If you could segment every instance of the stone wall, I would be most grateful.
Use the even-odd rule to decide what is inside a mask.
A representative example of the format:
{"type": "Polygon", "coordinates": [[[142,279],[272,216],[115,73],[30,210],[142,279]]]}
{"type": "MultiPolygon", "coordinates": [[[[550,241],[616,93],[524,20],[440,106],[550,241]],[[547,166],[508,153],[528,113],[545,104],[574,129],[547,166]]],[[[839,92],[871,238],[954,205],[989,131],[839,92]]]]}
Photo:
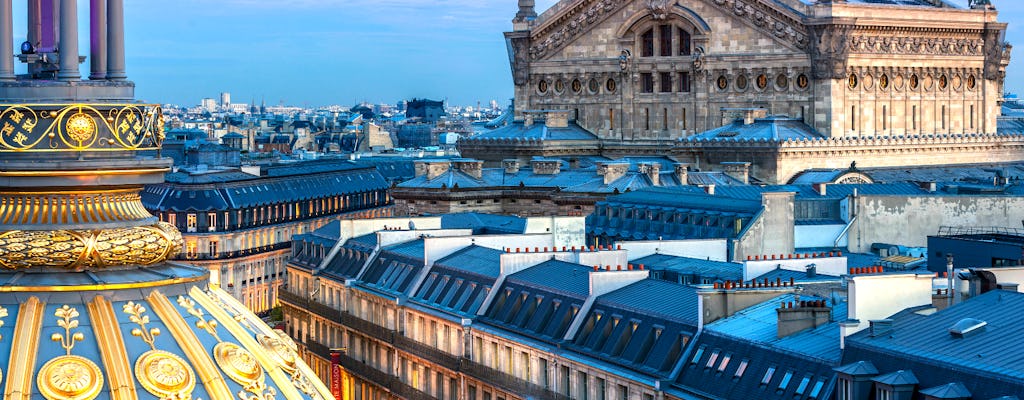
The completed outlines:
{"type": "Polygon", "coordinates": [[[1012,227],[1019,227],[1024,218],[1024,197],[1014,196],[994,196],[950,195],[948,196],[859,196],[854,203],[854,212],[858,218],[849,231],[849,249],[855,252],[869,252],[872,243],[895,243],[915,247],[927,247],[927,236],[937,234],[941,226],[1012,227]]]}

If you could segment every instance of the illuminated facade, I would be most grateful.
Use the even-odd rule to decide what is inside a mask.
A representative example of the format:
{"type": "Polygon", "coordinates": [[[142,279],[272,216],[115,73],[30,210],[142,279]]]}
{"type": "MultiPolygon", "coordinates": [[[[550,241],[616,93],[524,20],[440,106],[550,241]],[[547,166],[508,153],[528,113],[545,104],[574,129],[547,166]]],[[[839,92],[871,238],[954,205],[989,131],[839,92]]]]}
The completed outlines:
{"type": "Polygon", "coordinates": [[[277,288],[284,282],[285,269],[292,235],[310,232],[339,217],[379,217],[391,212],[386,207],[390,201],[387,182],[373,166],[361,165],[346,161],[317,161],[247,168],[259,168],[259,172],[248,173],[236,170],[189,172],[184,170],[166,175],[166,182],[147,186],[142,195],[143,205],[163,221],[173,225],[185,236],[184,247],[174,257],[210,269],[212,279],[258,314],[265,312],[277,305],[277,288]]]}
{"type": "Polygon", "coordinates": [[[26,76],[13,76],[11,0],[0,1],[0,94],[6,104],[0,104],[0,282],[0,370],[3,399],[213,399],[266,400],[279,396],[290,399],[327,399],[333,394],[300,359],[296,345],[280,331],[273,330],[213,282],[207,269],[169,260],[184,244],[179,230],[146,212],[139,197],[144,185],[162,182],[172,160],[137,156],[141,150],[159,150],[165,134],[160,106],[133,102],[133,83],[124,80],[123,7],[121,0],[91,1],[92,68],[91,81],[81,81],[78,70],[77,1],[28,1],[29,39],[37,42],[27,47],[20,58],[30,64],[26,76]]]}
{"type": "Polygon", "coordinates": [[[627,154],[670,154],[705,171],[725,162],[752,162],[755,177],[770,183],[784,183],[800,171],[811,168],[841,168],[855,161],[864,167],[1018,161],[1024,159],[1019,131],[999,132],[997,122],[1011,47],[1004,39],[1007,23],[998,21],[998,11],[987,1],[972,1],[967,9],[942,0],[708,0],[686,1],[650,0],[561,0],[538,15],[531,0],[521,0],[510,31],[505,33],[515,92],[515,118],[528,125],[530,110],[563,110],[600,141],[600,146],[546,139],[527,142],[514,138],[474,137],[459,143],[463,156],[485,159],[488,154],[517,152],[526,156],[555,152],[592,151],[614,158],[627,154]],[[773,129],[764,125],[781,125],[797,129],[773,129]],[[760,115],[745,119],[748,112],[760,115]]]}

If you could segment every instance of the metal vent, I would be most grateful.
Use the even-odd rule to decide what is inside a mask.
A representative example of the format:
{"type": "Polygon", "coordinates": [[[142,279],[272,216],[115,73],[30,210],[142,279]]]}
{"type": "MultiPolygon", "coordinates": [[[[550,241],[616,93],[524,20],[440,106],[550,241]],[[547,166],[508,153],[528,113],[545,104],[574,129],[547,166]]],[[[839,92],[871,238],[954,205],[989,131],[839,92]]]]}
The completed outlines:
{"type": "Polygon", "coordinates": [[[949,332],[952,337],[960,339],[983,332],[987,322],[971,318],[965,318],[956,323],[954,326],[949,329],[949,332]]]}
{"type": "Polygon", "coordinates": [[[893,329],[893,319],[883,319],[881,320],[874,320],[870,321],[870,336],[873,337],[883,336],[887,335],[891,333],[893,329]]]}

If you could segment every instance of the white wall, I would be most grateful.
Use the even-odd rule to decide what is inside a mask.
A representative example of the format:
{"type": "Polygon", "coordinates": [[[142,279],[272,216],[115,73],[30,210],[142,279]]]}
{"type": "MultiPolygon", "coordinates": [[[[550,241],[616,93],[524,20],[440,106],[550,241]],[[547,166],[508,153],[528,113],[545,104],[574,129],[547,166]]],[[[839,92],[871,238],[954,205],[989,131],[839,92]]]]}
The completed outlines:
{"type": "Polygon", "coordinates": [[[547,217],[531,217],[527,218],[526,229],[524,233],[550,233],[554,234],[554,244],[559,247],[564,246],[571,247],[573,246],[580,247],[585,245],[585,217],[557,216],[551,216],[547,217]]]}
{"type": "Polygon", "coordinates": [[[852,276],[848,278],[848,320],[859,320],[859,324],[844,324],[841,329],[843,337],[848,336],[869,327],[871,320],[885,319],[896,313],[908,308],[932,304],[932,279],[935,274],[887,274],[852,276]]]}
{"type": "MultiPolygon", "coordinates": [[[[393,231],[387,230],[377,232],[378,238],[378,245],[381,247],[402,243],[417,239],[421,237],[449,237],[453,236],[462,237],[472,235],[472,230],[468,229],[422,230],[419,229],[415,230],[397,230],[393,231]]],[[[340,239],[339,243],[345,242],[340,239]]]]}
{"type": "Polygon", "coordinates": [[[470,232],[456,237],[428,237],[424,239],[425,251],[425,262],[428,266],[433,265],[436,261],[454,253],[473,244],[480,246],[504,251],[504,248],[513,243],[517,246],[535,248],[533,247],[551,248],[554,237],[550,234],[536,234],[524,235],[520,234],[498,235],[480,235],[472,236],[471,230],[466,229],[470,232]]]}
{"type": "Polygon", "coordinates": [[[846,256],[837,256],[835,257],[801,258],[769,260],[748,260],[743,262],[744,280],[749,280],[778,268],[781,269],[800,272],[806,272],[808,265],[815,263],[816,273],[823,275],[840,276],[848,273],[847,260],[846,256]]]}
{"type": "Polygon", "coordinates": [[[634,241],[616,242],[615,245],[629,251],[629,258],[634,260],[655,254],[662,254],[674,256],[713,260],[714,261],[728,261],[728,241],[724,239],[695,239],[689,240],[643,241],[634,241]]]}
{"type": "MultiPolygon", "coordinates": [[[[804,248],[833,247],[836,239],[845,227],[842,223],[837,225],[794,225],[794,245],[796,249],[804,248]]],[[[838,247],[846,247],[848,242],[848,235],[844,235],[838,243],[838,247]]]]}

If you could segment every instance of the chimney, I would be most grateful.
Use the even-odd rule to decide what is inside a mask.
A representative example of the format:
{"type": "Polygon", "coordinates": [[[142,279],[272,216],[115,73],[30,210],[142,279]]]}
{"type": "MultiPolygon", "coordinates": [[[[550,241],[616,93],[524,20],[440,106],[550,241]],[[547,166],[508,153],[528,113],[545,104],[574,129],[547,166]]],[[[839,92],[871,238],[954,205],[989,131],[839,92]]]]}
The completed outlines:
{"type": "Polygon", "coordinates": [[[617,180],[623,176],[628,172],[629,163],[625,162],[602,162],[598,163],[597,174],[603,176],[603,179],[604,184],[609,184],[617,180]]]}
{"type": "Polygon", "coordinates": [[[448,172],[451,162],[447,160],[423,160],[414,162],[415,176],[426,176],[427,179],[433,179],[448,172]]]}
{"type": "Polygon", "coordinates": [[[777,309],[778,322],[777,323],[777,338],[783,338],[802,331],[815,328],[831,321],[831,315],[832,309],[826,305],[825,300],[814,300],[812,301],[795,301],[791,303],[783,303],[781,307],[777,309]]]}
{"type": "Polygon", "coordinates": [[[506,174],[517,174],[520,170],[520,162],[516,159],[506,159],[502,161],[502,165],[506,174]]]}
{"type": "Polygon", "coordinates": [[[749,162],[723,162],[722,164],[725,174],[738,180],[745,184],[749,184],[749,171],[751,163],[749,162]]]}
{"type": "Polygon", "coordinates": [[[758,107],[753,108],[721,108],[722,124],[723,127],[737,121],[742,120],[743,125],[750,125],[754,123],[756,119],[767,117],[767,109],[758,107]]]}
{"type": "Polygon", "coordinates": [[[813,184],[813,189],[821,196],[826,196],[827,194],[827,188],[828,184],[823,182],[821,183],[817,183],[813,184]]]}
{"type": "Polygon", "coordinates": [[[685,163],[674,163],[674,175],[681,185],[688,185],[688,172],[689,164],[685,163]]]}
{"type": "Polygon", "coordinates": [[[555,175],[560,173],[561,162],[560,160],[544,159],[536,159],[531,161],[531,167],[534,174],[545,175],[555,175]]]}
{"type": "Polygon", "coordinates": [[[714,196],[715,194],[715,186],[714,184],[710,184],[706,186],[704,186],[705,192],[709,195],[714,196]]]}
{"type": "Polygon", "coordinates": [[[457,159],[453,161],[456,169],[478,180],[482,178],[482,171],[483,161],[471,159],[457,159]]]}
{"type": "Polygon", "coordinates": [[[646,174],[654,186],[660,186],[660,163],[655,162],[648,164],[641,164],[644,166],[643,170],[646,174]]]}
{"type": "Polygon", "coordinates": [[[536,117],[532,114],[528,112],[524,112],[524,118],[523,123],[524,127],[531,127],[534,123],[534,119],[536,117]]]}
{"type": "Polygon", "coordinates": [[[545,111],[545,126],[549,128],[567,128],[569,119],[569,111],[545,111]]]}

